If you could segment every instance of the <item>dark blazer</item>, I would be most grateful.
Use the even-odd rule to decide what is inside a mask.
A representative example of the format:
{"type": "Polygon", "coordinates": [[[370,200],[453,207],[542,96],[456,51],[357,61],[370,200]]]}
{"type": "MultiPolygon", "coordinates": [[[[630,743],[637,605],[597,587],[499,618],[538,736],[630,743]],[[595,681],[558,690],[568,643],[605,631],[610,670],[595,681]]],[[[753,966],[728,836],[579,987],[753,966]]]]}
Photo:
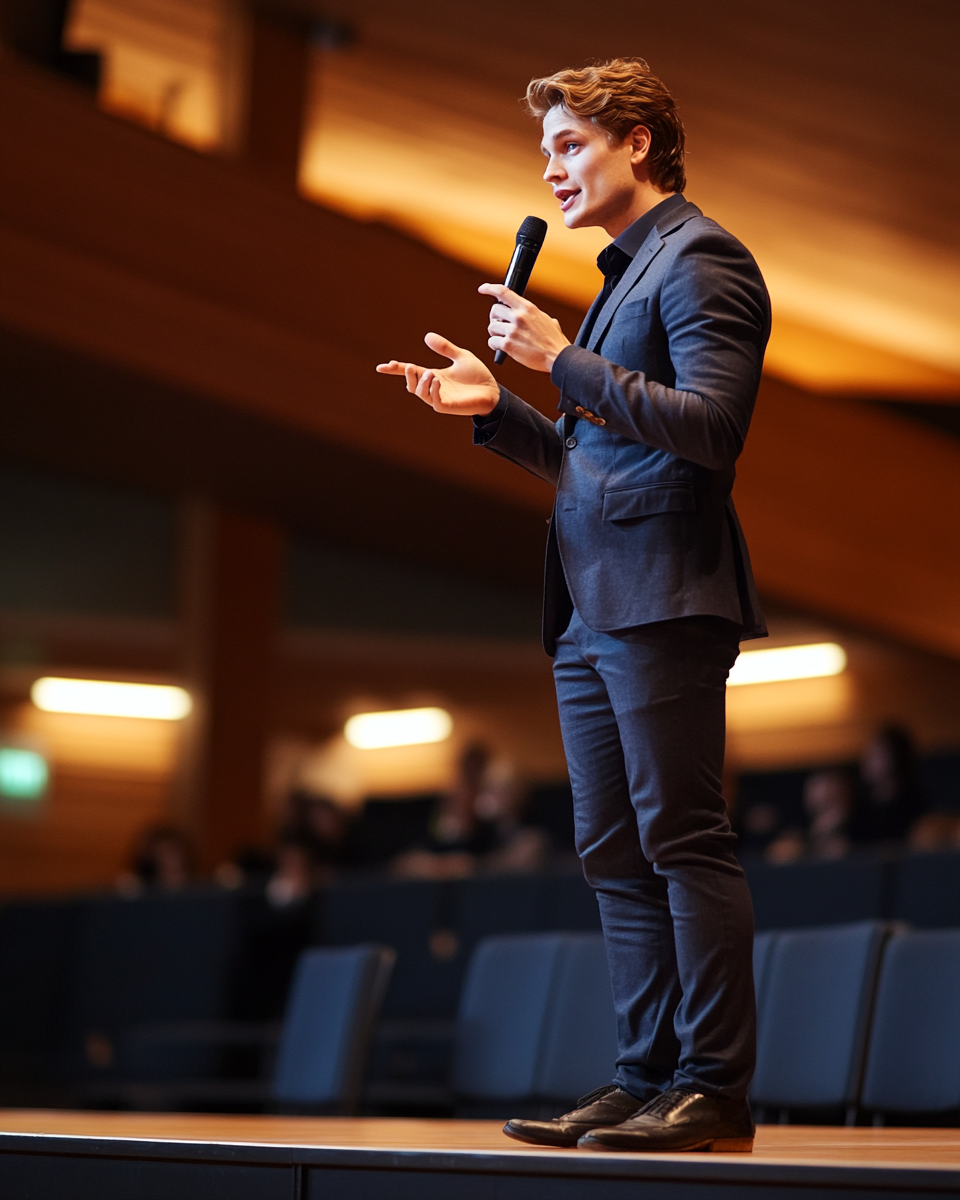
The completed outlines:
{"type": "Polygon", "coordinates": [[[755,401],[770,324],[769,298],[758,266],[744,245],[686,201],[659,219],[590,327],[596,300],[576,342],[558,355],[550,377],[559,389],[561,418],[555,424],[504,388],[495,413],[475,423],[475,441],[557,486],[557,497],[549,532],[545,576],[543,641],[550,655],[575,606],[589,628],[607,632],[683,616],[714,615],[738,622],[747,638],[766,634],[744,540],[730,494],[755,401]]]}

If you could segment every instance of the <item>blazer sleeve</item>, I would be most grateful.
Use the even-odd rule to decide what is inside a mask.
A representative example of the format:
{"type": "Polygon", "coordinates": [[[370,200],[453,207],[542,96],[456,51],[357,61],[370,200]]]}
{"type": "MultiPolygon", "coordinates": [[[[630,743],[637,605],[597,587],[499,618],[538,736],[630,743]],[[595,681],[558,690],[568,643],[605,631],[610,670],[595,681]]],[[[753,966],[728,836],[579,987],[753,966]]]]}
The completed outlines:
{"type": "Polygon", "coordinates": [[[474,418],[474,444],[482,446],[520,466],[556,487],[559,476],[562,454],[561,436],[559,427],[521,399],[501,387],[501,398],[496,408],[485,418],[474,418]]]}
{"type": "Polygon", "coordinates": [[[746,248],[717,227],[699,232],[681,245],[662,282],[659,309],[675,378],[672,387],[651,378],[643,371],[630,371],[580,346],[567,346],[556,359],[551,376],[561,393],[560,410],[575,416],[578,404],[603,420],[612,431],[715,471],[731,469],[741,451],[752,414],[770,322],[768,295],[758,268],[746,248]]]}

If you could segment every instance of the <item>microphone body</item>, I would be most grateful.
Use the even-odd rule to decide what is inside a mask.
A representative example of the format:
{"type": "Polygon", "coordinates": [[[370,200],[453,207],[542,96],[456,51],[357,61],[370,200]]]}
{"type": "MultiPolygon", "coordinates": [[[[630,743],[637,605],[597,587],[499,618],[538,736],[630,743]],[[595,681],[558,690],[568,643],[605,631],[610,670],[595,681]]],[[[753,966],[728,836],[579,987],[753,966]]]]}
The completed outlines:
{"type": "MultiPolygon", "coordinates": [[[[547,230],[546,221],[529,215],[522,224],[517,234],[515,249],[504,280],[505,285],[519,295],[523,295],[544,240],[547,230]]],[[[503,363],[507,357],[505,351],[497,350],[494,356],[494,363],[498,365],[503,363]]]]}

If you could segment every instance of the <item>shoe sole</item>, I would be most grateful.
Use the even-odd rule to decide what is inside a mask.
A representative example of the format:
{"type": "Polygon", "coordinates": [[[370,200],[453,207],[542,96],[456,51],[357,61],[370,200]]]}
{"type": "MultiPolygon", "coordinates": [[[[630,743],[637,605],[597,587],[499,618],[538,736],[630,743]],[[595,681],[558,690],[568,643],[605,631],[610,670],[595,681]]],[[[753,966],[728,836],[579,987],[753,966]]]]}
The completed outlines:
{"type": "Polygon", "coordinates": [[[666,1147],[620,1146],[597,1141],[584,1145],[578,1142],[579,1148],[591,1150],[644,1153],[686,1153],[690,1152],[711,1153],[753,1153],[754,1138],[716,1138],[692,1145],[677,1147],[666,1147]]]}

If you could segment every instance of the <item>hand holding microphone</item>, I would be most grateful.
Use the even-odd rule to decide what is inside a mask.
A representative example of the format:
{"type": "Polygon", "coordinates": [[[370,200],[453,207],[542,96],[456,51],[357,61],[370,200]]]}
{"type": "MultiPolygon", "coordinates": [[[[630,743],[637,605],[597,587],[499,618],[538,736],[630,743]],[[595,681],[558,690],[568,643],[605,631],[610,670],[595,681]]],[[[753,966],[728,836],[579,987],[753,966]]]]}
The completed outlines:
{"type": "MultiPolygon", "coordinates": [[[[496,351],[495,362],[502,363],[508,355],[530,369],[549,372],[558,353],[569,344],[558,323],[522,297],[546,231],[546,222],[537,217],[527,217],[518,231],[515,251],[504,284],[483,284],[478,292],[494,297],[497,302],[491,307],[488,345],[496,351]]],[[[449,367],[431,368],[393,359],[376,367],[378,373],[405,377],[406,389],[438,412],[466,416],[485,415],[492,411],[499,399],[499,386],[488,367],[476,356],[435,333],[428,333],[424,339],[429,349],[451,361],[449,367]]]]}
{"type": "Polygon", "coordinates": [[[549,372],[557,355],[569,342],[563,334],[558,322],[524,299],[523,295],[547,231],[546,221],[529,215],[518,230],[514,252],[503,284],[484,284],[479,289],[480,293],[495,297],[497,301],[491,308],[488,345],[495,350],[494,363],[500,365],[508,355],[530,369],[549,372]]]}

